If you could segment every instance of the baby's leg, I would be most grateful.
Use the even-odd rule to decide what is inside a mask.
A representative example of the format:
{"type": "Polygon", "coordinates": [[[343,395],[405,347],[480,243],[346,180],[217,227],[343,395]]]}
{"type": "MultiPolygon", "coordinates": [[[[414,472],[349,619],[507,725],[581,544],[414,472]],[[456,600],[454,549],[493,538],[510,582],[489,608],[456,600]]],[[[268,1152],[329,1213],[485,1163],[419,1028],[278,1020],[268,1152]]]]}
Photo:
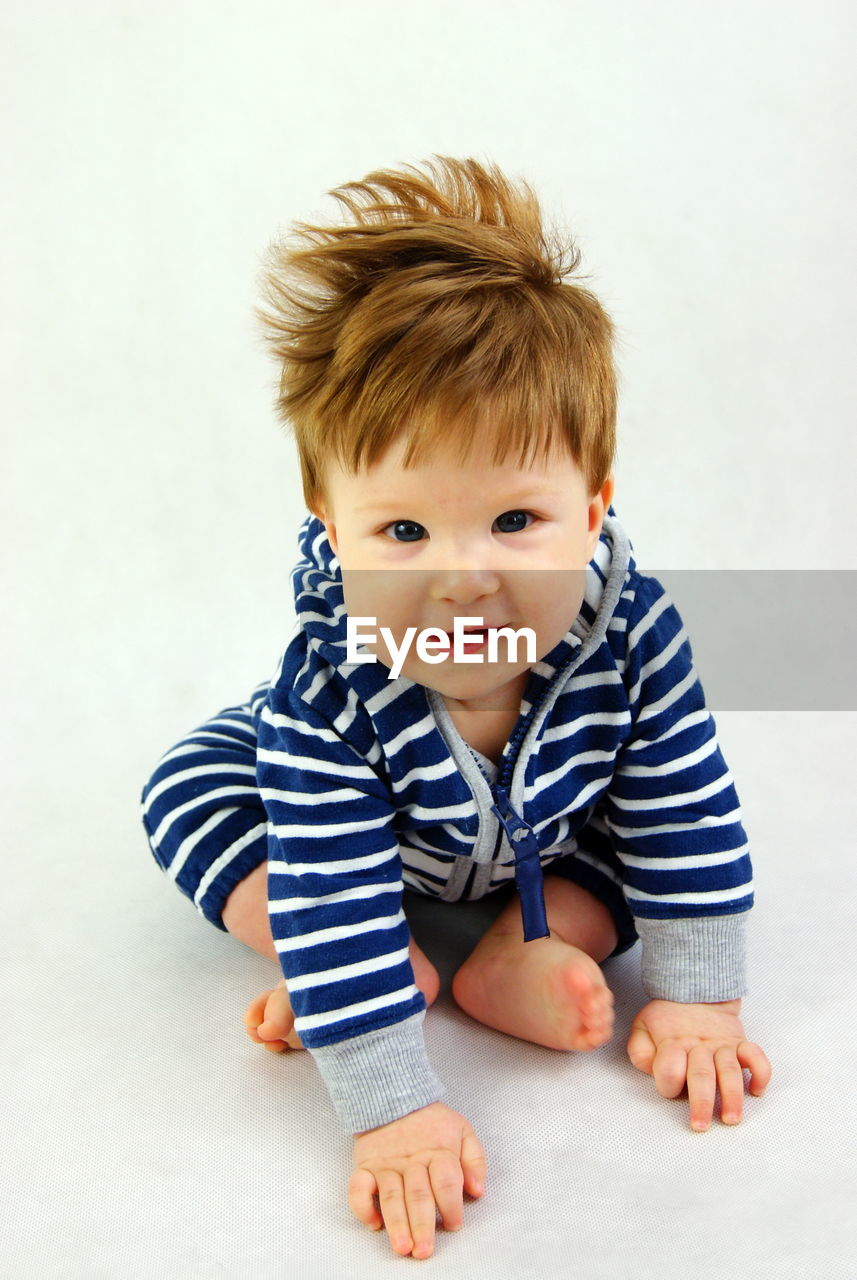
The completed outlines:
{"type": "Polygon", "coordinates": [[[562,1050],[584,1050],[598,1047],[611,1037],[613,1018],[613,996],[607,987],[598,962],[609,956],[617,945],[617,930],[608,908],[580,886],[556,875],[545,879],[545,899],[550,937],[524,943],[519,899],[516,895],[489,929],[454,978],[452,990],[457,1003],[474,1018],[495,1029],[544,1046],[562,1050]]]}
{"type": "MultiPolygon", "coordinates": [[[[228,932],[263,956],[280,964],[270,926],[267,891],[267,862],[263,862],[238,885],[228,898],[222,914],[222,920],[228,932]]],[[[282,978],[277,986],[261,994],[249,1005],[244,1017],[245,1026],[251,1039],[276,1052],[303,1047],[294,1029],[294,1018],[285,982],[282,978]]],[[[439,993],[439,977],[433,965],[412,938],[410,945],[410,956],[416,984],[423,993],[429,1007],[439,993]]]]}

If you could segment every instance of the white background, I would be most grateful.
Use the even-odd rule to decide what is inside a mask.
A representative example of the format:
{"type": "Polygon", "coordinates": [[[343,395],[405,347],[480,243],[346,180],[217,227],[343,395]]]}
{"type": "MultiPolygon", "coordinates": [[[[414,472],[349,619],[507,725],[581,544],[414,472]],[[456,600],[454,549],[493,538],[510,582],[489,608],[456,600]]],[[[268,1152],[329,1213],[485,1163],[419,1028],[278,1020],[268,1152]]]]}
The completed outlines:
{"type": "MultiPolygon", "coordinates": [[[[843,0],[775,0],[509,4],[435,0],[432,4],[192,0],[3,0],[0,10],[2,448],[4,776],[8,873],[18,945],[12,1006],[22,1020],[7,1046],[30,1044],[35,1008],[51,1010],[50,987],[68,956],[45,936],[45,903],[77,938],[90,876],[104,913],[127,909],[123,875],[157,915],[167,893],[149,860],[136,814],[138,790],[160,753],[185,731],[272,673],[291,625],[289,573],[303,510],[293,449],[272,415],[274,376],[253,323],[257,270],[269,239],[293,220],[334,213],[326,190],[378,168],[444,154],[489,159],[534,184],[548,213],[577,236],[589,280],[620,327],[621,412],[615,505],[644,569],[854,568],[855,8],[843,0]]],[[[737,754],[753,757],[751,730],[734,733],[737,754]]],[[[812,639],[813,619],[795,619],[812,639]]]]}
{"type": "Polygon", "coordinates": [[[185,728],[189,685],[200,715],[245,693],[273,670],[291,612],[287,575],[303,510],[293,446],[272,415],[274,368],[262,350],[253,316],[260,258],[272,236],[295,219],[335,213],[328,189],[378,168],[442,153],[487,158],[532,181],[550,214],[578,237],[587,276],[618,323],[622,397],[615,505],[644,568],[855,568],[854,298],[855,248],[854,10],[845,3],[534,3],[525,7],[441,0],[425,7],[391,3],[131,3],[127,0],[13,4],[0,14],[4,187],[1,223],[5,540],[24,648],[12,661],[15,682],[54,679],[58,661],[65,688],[95,639],[122,718],[139,715],[166,684],[179,707],[174,729],[185,728]]]}

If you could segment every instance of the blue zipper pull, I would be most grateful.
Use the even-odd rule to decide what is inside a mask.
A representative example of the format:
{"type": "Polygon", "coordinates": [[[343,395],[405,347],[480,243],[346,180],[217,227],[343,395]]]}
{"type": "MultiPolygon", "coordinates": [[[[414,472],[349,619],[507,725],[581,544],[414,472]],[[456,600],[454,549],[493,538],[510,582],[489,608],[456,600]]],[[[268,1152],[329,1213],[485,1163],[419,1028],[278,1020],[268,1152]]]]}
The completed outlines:
{"type": "Polygon", "coordinates": [[[550,936],[546,915],[543,878],[539,854],[539,845],[535,834],[511,806],[506,789],[497,785],[494,790],[499,802],[491,807],[508,837],[515,856],[515,879],[520,898],[525,942],[550,936]]]}

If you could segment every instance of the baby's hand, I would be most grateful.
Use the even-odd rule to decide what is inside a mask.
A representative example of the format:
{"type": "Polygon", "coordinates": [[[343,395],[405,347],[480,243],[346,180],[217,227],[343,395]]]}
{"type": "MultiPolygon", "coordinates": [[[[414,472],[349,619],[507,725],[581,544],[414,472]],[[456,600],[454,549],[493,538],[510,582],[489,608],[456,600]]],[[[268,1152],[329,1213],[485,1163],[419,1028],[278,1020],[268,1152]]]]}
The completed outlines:
{"type": "Polygon", "coordinates": [[[721,1120],[727,1124],[737,1124],[741,1121],[744,1092],[743,1067],[751,1071],[750,1093],[761,1097],[772,1075],[770,1063],[760,1046],[746,1041],[739,1015],[741,1003],[740,999],[714,1004],[684,1004],[657,999],[648,1003],[635,1018],[626,1050],[633,1065],[653,1077],[661,1096],[676,1098],[687,1083],[691,1128],[700,1132],[708,1129],[712,1119],[716,1085],[721,1089],[721,1120]]]}
{"type": "Polygon", "coordinates": [[[355,1216],[375,1231],[385,1226],[395,1253],[424,1259],[433,1253],[437,1210],[446,1230],[458,1231],[463,1221],[463,1190],[475,1198],[482,1195],[486,1171],[484,1151],[468,1120],[438,1101],[388,1124],[355,1136],[354,1159],[356,1170],[349,1181],[349,1204],[355,1216]]]}

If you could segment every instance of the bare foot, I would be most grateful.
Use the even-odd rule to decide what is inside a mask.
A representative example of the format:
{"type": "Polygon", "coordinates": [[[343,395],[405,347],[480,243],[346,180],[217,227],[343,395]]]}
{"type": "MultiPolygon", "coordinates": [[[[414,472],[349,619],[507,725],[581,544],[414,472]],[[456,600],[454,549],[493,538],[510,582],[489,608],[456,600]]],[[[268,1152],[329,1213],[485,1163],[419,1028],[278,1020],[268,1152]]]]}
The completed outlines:
{"type": "Polygon", "coordinates": [[[509,1035],[558,1050],[588,1051],[608,1042],[613,1030],[613,998],[598,964],[584,952],[554,936],[523,944],[519,935],[492,936],[486,935],[453,979],[453,995],[460,1007],[477,1020],[509,1035]]]}
{"type": "Polygon", "coordinates": [[[282,1053],[289,1049],[303,1049],[303,1045],[294,1030],[294,1017],[284,978],[276,987],[257,996],[248,1007],[244,1016],[245,1027],[250,1038],[272,1052],[282,1053]]]}

